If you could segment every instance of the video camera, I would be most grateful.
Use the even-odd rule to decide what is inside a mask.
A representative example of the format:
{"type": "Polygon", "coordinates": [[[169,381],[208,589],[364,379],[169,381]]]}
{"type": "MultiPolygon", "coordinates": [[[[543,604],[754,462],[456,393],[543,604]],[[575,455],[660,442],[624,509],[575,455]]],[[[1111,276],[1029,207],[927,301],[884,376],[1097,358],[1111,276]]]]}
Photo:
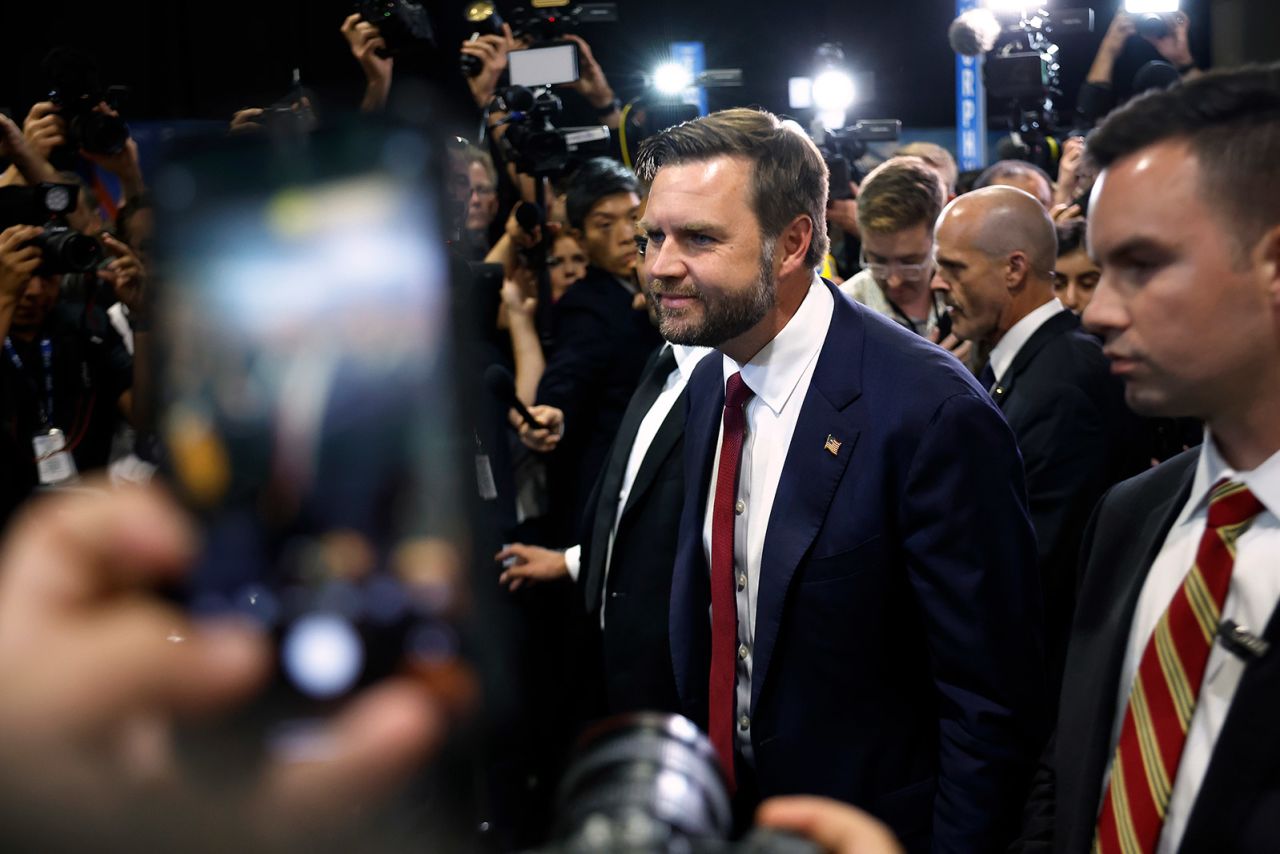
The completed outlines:
{"type": "Polygon", "coordinates": [[[602,851],[642,854],[677,851],[699,854],[746,852],[754,854],[817,854],[820,848],[800,837],[781,831],[757,829],[736,843],[727,840],[732,826],[732,809],[713,746],[690,720],[673,714],[639,713],[606,720],[586,734],[560,783],[553,840],[540,854],[585,854],[602,851]]]}
{"type": "Polygon", "coordinates": [[[427,9],[415,0],[357,0],[355,8],[365,22],[376,26],[386,45],[386,50],[379,49],[376,53],[384,58],[409,52],[417,48],[435,46],[435,37],[427,9]]]}
{"type": "Polygon", "coordinates": [[[118,153],[123,149],[130,135],[127,125],[119,115],[111,115],[97,109],[100,104],[105,104],[118,112],[129,92],[126,86],[104,86],[95,61],[88,55],[72,48],[56,48],[44,59],[43,70],[52,86],[47,98],[57,106],[67,126],[67,148],[105,155],[118,153]]]}
{"type": "MultiPolygon", "coordinates": [[[[535,46],[562,40],[566,33],[585,23],[601,23],[618,21],[616,3],[573,3],[569,0],[535,0],[531,8],[519,7],[513,10],[509,21],[515,38],[535,46]]],[[[501,34],[504,21],[494,0],[476,0],[465,7],[464,16],[474,29],[473,38],[483,35],[501,34]]],[[[463,73],[470,77],[478,75],[483,65],[477,57],[463,54],[460,61],[463,73]]]]}
{"type": "Polygon", "coordinates": [[[1011,25],[1002,25],[990,11],[982,9],[964,13],[951,26],[949,36],[952,47],[960,54],[974,56],[988,54],[984,67],[985,87],[992,102],[1003,102],[1008,110],[1010,133],[1027,152],[1025,159],[1050,169],[1049,137],[1054,134],[1057,123],[1055,100],[1062,96],[1058,45],[1053,41],[1053,37],[1093,32],[1094,14],[1091,9],[1038,10],[1021,12],[1011,25]]]}
{"type": "Polygon", "coordinates": [[[610,131],[605,125],[562,128],[555,127],[552,120],[564,109],[561,100],[546,86],[535,88],[516,85],[502,90],[500,98],[509,115],[502,123],[510,125],[501,143],[506,156],[515,164],[517,171],[537,177],[556,177],[570,171],[571,166],[590,157],[608,154],[610,131]]]}
{"type": "Polygon", "coordinates": [[[0,187],[0,230],[16,225],[30,225],[43,226],[43,232],[29,243],[41,250],[42,260],[35,275],[55,275],[65,273],[84,273],[94,270],[102,259],[102,252],[96,240],[74,229],[67,223],[66,215],[75,209],[80,188],[74,184],[43,183],[35,186],[12,186],[0,187]]]}
{"type": "Polygon", "coordinates": [[[853,197],[849,182],[860,182],[865,174],[856,164],[868,153],[868,143],[898,141],[901,131],[901,121],[896,119],[861,120],[846,127],[834,130],[825,129],[820,122],[815,124],[812,135],[827,165],[829,173],[829,200],[849,199],[853,197]]]}

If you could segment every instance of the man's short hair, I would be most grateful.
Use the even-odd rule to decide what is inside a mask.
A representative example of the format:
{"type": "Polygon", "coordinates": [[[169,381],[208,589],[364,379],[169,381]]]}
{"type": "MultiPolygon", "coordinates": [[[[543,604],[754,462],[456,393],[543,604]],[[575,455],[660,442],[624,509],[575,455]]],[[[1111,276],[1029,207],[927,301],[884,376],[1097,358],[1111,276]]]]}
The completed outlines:
{"type": "Polygon", "coordinates": [[[1044,169],[1027,161],[1012,159],[1004,159],[996,162],[983,171],[973,185],[973,190],[999,184],[1002,179],[1015,178],[1031,175],[1036,175],[1043,179],[1051,194],[1054,186],[1053,180],[1044,169]]]}
{"type": "Polygon", "coordinates": [[[597,157],[586,161],[573,174],[569,181],[566,196],[566,215],[570,225],[579,230],[584,228],[585,219],[597,202],[602,198],[620,193],[639,193],[640,185],[634,173],[620,162],[606,157],[597,157]]]}
{"type": "Polygon", "coordinates": [[[1184,140],[1194,154],[1200,170],[1202,193],[1209,203],[1225,215],[1242,248],[1250,246],[1280,219],[1280,62],[1237,69],[1211,72],[1168,90],[1148,93],[1133,99],[1107,117],[1087,139],[1087,154],[1102,170],[1140,150],[1165,141],[1184,140]]]}
{"type": "Polygon", "coordinates": [[[931,233],[945,203],[947,194],[938,171],[916,156],[898,156],[885,161],[870,172],[861,184],[858,199],[857,219],[861,230],[878,234],[892,234],[924,223],[931,233]]]}
{"type": "Polygon", "coordinates": [[[825,213],[828,193],[828,170],[819,150],[798,126],[763,110],[739,108],[722,111],[666,129],[643,143],[637,159],[637,171],[643,180],[650,183],[662,166],[705,161],[724,156],[745,158],[753,164],[749,193],[752,207],[765,240],[775,240],[798,215],[808,216],[813,224],[812,236],[804,259],[807,266],[815,268],[822,263],[828,248],[825,213]]]}
{"type": "Polygon", "coordinates": [[[1057,256],[1061,258],[1086,246],[1087,222],[1082,219],[1075,219],[1056,225],[1058,247],[1057,256]]]}
{"type": "Polygon", "coordinates": [[[959,173],[957,164],[951,153],[944,147],[935,143],[918,141],[905,144],[893,152],[894,156],[916,156],[938,171],[948,194],[954,194],[959,173]]]}

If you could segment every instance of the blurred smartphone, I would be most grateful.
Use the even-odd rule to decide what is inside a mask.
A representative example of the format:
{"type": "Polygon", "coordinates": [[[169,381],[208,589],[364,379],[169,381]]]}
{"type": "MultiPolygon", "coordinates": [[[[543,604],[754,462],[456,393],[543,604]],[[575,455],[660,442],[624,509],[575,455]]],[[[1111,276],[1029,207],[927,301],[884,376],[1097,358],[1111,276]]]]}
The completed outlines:
{"type": "Polygon", "coordinates": [[[573,42],[565,42],[539,47],[510,51],[508,55],[510,84],[514,86],[536,87],[576,81],[579,77],[577,47],[573,42]]]}
{"type": "Polygon", "coordinates": [[[203,549],[184,597],[196,616],[233,614],[257,621],[278,641],[277,677],[270,698],[268,742],[394,671],[453,681],[465,667],[458,637],[469,608],[466,501],[460,501],[458,400],[451,357],[451,295],[437,191],[441,162],[432,141],[416,130],[365,126],[312,133],[283,146],[269,139],[229,140],[167,159],[158,187],[158,267],[161,277],[154,321],[161,409],[159,420],[172,485],[203,524],[203,549]]]}

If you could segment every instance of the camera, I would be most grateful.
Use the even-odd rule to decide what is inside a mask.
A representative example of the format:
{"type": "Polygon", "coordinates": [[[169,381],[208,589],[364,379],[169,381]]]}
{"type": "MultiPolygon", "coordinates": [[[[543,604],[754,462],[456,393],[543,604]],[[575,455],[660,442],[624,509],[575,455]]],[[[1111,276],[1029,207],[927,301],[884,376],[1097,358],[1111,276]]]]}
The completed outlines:
{"type": "Polygon", "coordinates": [[[41,249],[42,259],[35,275],[55,275],[65,273],[84,273],[94,270],[102,259],[102,252],[96,240],[70,227],[65,216],[75,208],[80,187],[73,184],[42,183],[36,186],[9,186],[0,188],[0,229],[20,224],[43,226],[43,232],[29,243],[41,249]]]}
{"type": "Polygon", "coordinates": [[[532,89],[522,86],[511,86],[502,91],[501,100],[511,115],[503,121],[509,125],[501,144],[518,171],[538,178],[547,177],[553,178],[566,173],[577,162],[597,155],[607,155],[610,137],[609,129],[604,125],[563,128],[556,128],[551,120],[562,112],[562,101],[546,87],[532,89]]]}
{"type": "Polygon", "coordinates": [[[86,54],[69,48],[56,48],[44,60],[44,70],[52,85],[47,98],[58,107],[67,127],[68,147],[105,155],[118,153],[123,149],[130,136],[127,125],[122,117],[98,111],[98,105],[105,104],[118,112],[129,92],[125,86],[103,86],[95,60],[86,54]]]}
{"type": "Polygon", "coordinates": [[[558,792],[553,840],[541,854],[585,854],[602,851],[641,854],[678,851],[699,854],[714,852],[756,852],[760,854],[817,854],[821,849],[806,840],[788,833],[758,828],[736,843],[728,840],[732,824],[731,804],[713,746],[691,721],[678,715],[638,713],[606,720],[585,734],[565,773],[558,792]]]}
{"type": "Polygon", "coordinates": [[[379,49],[378,54],[383,57],[399,55],[424,46],[430,47],[435,44],[434,33],[427,9],[420,3],[413,0],[357,0],[355,8],[365,22],[376,26],[386,45],[386,50],[379,49]]]}
{"type": "Polygon", "coordinates": [[[1053,36],[1092,32],[1094,17],[1091,9],[1067,9],[1050,13],[1043,11],[1022,14],[1017,22],[1003,29],[984,66],[986,90],[990,99],[1007,103],[1010,133],[1027,149],[1026,159],[1045,168],[1050,168],[1052,157],[1049,141],[1057,124],[1056,100],[1062,96],[1059,46],[1052,40],[1053,36]]]}
{"type": "Polygon", "coordinates": [[[533,43],[558,40],[582,24],[614,22],[618,20],[616,3],[574,3],[569,0],[543,0],[528,8],[522,7],[513,10],[510,21],[515,38],[529,38],[533,43]]]}
{"type": "Polygon", "coordinates": [[[1168,37],[1172,31],[1165,15],[1154,13],[1148,13],[1137,17],[1135,21],[1135,28],[1138,35],[1145,39],[1159,40],[1168,37]]]}
{"type": "Polygon", "coordinates": [[[849,185],[851,181],[859,183],[865,176],[856,163],[867,154],[869,143],[898,141],[901,131],[901,121],[896,119],[861,120],[846,127],[834,130],[827,129],[816,123],[812,133],[829,171],[828,200],[850,199],[853,195],[849,185]]]}

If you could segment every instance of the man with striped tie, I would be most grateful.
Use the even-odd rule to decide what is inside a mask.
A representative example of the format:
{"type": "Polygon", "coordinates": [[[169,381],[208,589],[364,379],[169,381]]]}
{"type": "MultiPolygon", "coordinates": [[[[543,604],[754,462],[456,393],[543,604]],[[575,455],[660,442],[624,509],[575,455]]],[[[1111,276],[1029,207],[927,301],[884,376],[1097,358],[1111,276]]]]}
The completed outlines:
{"type": "Polygon", "coordinates": [[[1113,371],[1125,380],[1127,404],[1143,415],[1200,417],[1206,424],[1204,444],[1112,489],[1096,508],[1082,551],[1082,583],[1066,666],[1058,732],[1028,813],[1039,816],[1028,835],[1060,852],[1276,851],[1280,842],[1280,576],[1280,199],[1280,64],[1207,75],[1178,88],[1137,99],[1111,116],[1089,140],[1089,150],[1103,171],[1090,205],[1090,247],[1103,275],[1082,320],[1103,338],[1113,371]]]}

